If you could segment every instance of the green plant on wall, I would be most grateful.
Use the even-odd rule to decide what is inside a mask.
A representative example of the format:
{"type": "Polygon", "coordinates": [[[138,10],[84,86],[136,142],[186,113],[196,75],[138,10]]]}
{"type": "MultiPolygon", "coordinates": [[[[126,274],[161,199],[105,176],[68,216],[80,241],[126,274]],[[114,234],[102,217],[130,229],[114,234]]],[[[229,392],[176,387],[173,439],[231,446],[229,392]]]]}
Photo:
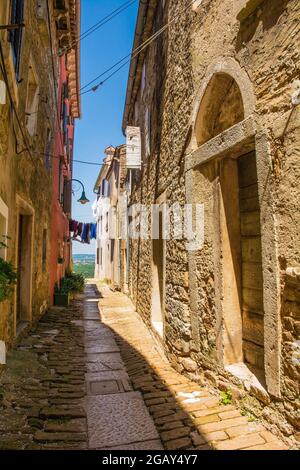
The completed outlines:
{"type": "MultiPolygon", "coordinates": [[[[15,285],[17,281],[17,272],[13,266],[10,262],[6,261],[0,256],[0,303],[8,299],[12,293],[15,285]]],[[[7,248],[6,240],[9,237],[2,236],[2,240],[0,240],[0,248],[7,248]]]]}
{"type": "Polygon", "coordinates": [[[227,405],[231,404],[232,400],[232,395],[231,391],[227,390],[228,391],[222,391],[220,395],[221,395],[220,403],[223,405],[227,405]]]}

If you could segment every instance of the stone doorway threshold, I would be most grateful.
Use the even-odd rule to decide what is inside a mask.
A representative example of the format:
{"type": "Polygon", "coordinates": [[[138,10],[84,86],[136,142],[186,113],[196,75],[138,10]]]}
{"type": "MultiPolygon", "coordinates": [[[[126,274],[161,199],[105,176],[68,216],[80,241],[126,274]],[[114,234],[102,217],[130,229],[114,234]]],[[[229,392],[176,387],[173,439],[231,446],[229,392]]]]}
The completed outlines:
{"type": "Polygon", "coordinates": [[[155,332],[157,332],[161,339],[162,337],[163,339],[163,322],[155,321],[150,322],[152,323],[152,327],[154,328],[155,332]]]}
{"type": "Polygon", "coordinates": [[[252,393],[260,398],[264,398],[264,402],[268,403],[270,400],[268,393],[258,379],[249,369],[244,363],[237,363],[225,367],[225,370],[233,376],[238,379],[242,382],[246,390],[252,393]]]}

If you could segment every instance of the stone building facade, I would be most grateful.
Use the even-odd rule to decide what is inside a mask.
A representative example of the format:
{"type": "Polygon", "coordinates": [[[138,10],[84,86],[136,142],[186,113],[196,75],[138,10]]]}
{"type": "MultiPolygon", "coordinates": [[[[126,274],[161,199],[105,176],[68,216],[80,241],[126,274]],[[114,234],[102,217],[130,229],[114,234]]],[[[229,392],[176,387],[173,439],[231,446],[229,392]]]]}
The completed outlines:
{"type": "Polygon", "coordinates": [[[53,0],[11,0],[0,3],[0,25],[24,24],[23,28],[10,30],[2,29],[0,33],[1,49],[1,70],[0,79],[4,88],[5,101],[0,104],[0,187],[1,229],[0,236],[8,236],[8,247],[1,255],[14,264],[18,271],[18,281],[13,297],[0,305],[0,339],[7,349],[22,332],[42,315],[49,305],[51,206],[53,173],[52,168],[52,161],[55,157],[54,142],[58,124],[58,107],[59,56],[68,52],[73,40],[70,30],[70,14],[77,0],[68,0],[64,2],[53,0]],[[68,7],[61,16],[62,3],[68,7]]]}
{"type": "Polygon", "coordinates": [[[64,32],[62,31],[57,36],[58,48],[66,46],[66,53],[60,54],[59,61],[57,96],[57,106],[59,118],[59,122],[55,130],[53,149],[54,155],[58,157],[52,160],[52,214],[51,218],[50,283],[50,302],[53,302],[55,289],[71,266],[72,260],[72,246],[69,228],[69,221],[71,213],[72,185],[72,178],[75,126],[76,120],[80,117],[81,107],[79,90],[80,86],[80,44],[76,40],[80,35],[80,1],[76,1],[67,8],[62,3],[59,9],[54,10],[56,21],[63,21],[68,26],[68,19],[73,25],[64,32]]]}
{"type": "Polygon", "coordinates": [[[112,288],[119,290],[127,291],[127,243],[128,243],[124,229],[126,225],[127,207],[127,190],[126,179],[127,175],[126,154],[126,146],[122,145],[115,148],[111,146],[104,150],[106,155],[94,187],[94,192],[98,195],[93,206],[93,214],[97,222],[97,228],[95,272],[95,278],[108,282],[112,288]]]}
{"type": "Polygon", "coordinates": [[[138,311],[146,323],[160,339],[173,365],[180,371],[201,382],[208,380],[219,389],[232,391],[234,397],[238,396],[245,411],[264,418],[286,435],[291,436],[300,429],[299,389],[300,359],[299,317],[300,268],[299,157],[299,117],[300,111],[299,70],[300,8],[298,0],[200,0],[192,2],[187,0],[151,0],[140,3],[134,45],[134,50],[168,22],[169,27],[137,55],[133,55],[129,75],[123,126],[139,126],[142,134],[143,164],[141,171],[136,171],[130,204],[139,203],[147,205],[164,203],[199,204],[204,208],[204,243],[200,249],[187,250],[186,239],[130,240],[129,291],[138,311]]]}

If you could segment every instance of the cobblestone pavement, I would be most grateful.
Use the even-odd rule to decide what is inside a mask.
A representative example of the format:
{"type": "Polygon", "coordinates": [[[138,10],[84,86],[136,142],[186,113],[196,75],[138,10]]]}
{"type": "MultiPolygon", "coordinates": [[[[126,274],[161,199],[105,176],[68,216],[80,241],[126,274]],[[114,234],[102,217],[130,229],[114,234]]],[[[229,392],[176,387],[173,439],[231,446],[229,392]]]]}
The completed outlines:
{"type": "Polygon", "coordinates": [[[68,309],[51,308],[38,324],[34,332],[21,342],[17,349],[9,354],[7,366],[4,373],[0,378],[0,449],[87,449],[87,433],[85,405],[85,377],[86,367],[84,349],[84,331],[82,325],[76,322],[82,318],[82,300],[78,299],[72,303],[72,307],[68,309]]]}
{"type": "Polygon", "coordinates": [[[0,449],[165,449],[283,449],[287,447],[258,423],[249,423],[247,418],[231,405],[221,406],[219,398],[174,371],[164,357],[156,343],[134,310],[128,298],[120,293],[114,293],[106,287],[98,289],[94,283],[86,287],[85,298],[76,298],[68,309],[53,308],[42,318],[35,330],[9,355],[7,368],[0,378],[0,449]]]}
{"type": "Polygon", "coordinates": [[[98,306],[99,294],[95,286],[87,286],[85,298],[75,300],[69,308],[65,309],[52,308],[41,320],[33,333],[21,342],[16,350],[9,354],[7,367],[0,380],[0,449],[143,449],[147,450],[163,448],[157,431],[140,392],[133,390],[116,342],[114,333],[108,327],[101,323],[98,306]]]}

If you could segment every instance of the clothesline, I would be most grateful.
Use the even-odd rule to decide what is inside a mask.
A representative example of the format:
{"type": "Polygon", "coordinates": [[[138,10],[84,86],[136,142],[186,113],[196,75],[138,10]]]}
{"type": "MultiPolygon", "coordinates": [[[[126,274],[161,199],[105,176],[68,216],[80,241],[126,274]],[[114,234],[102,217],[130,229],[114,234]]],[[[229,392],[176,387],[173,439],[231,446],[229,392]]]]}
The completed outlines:
{"type": "Polygon", "coordinates": [[[82,243],[89,244],[92,239],[96,239],[97,233],[97,223],[84,223],[71,219],[69,222],[69,229],[72,234],[73,232],[72,238],[74,241],[78,241],[82,243]],[[80,239],[77,238],[79,237],[80,239]]]}

